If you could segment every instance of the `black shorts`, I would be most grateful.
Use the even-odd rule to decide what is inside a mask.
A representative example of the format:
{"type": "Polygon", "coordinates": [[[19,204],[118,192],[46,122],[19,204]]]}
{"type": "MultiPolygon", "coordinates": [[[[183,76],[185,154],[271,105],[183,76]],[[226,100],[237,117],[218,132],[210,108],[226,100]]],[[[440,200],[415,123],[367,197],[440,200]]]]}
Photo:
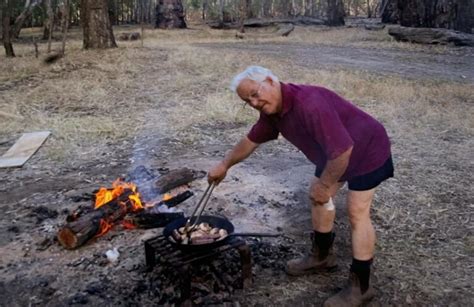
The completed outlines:
{"type": "MultiPolygon", "coordinates": [[[[349,190],[358,191],[362,191],[369,190],[374,188],[387,179],[394,176],[394,170],[393,163],[391,155],[382,166],[375,170],[367,174],[361,175],[348,180],[348,186],[349,190]]],[[[324,170],[316,168],[315,176],[319,178],[324,170]]]]}

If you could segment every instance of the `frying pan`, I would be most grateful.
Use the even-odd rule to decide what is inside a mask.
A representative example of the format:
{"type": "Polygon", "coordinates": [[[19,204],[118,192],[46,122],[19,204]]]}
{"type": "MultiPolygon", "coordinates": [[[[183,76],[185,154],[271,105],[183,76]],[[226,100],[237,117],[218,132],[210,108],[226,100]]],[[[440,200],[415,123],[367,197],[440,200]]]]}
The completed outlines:
{"type": "MultiPolygon", "coordinates": [[[[170,244],[179,249],[183,251],[198,252],[203,252],[223,245],[227,243],[232,237],[237,236],[271,237],[276,237],[280,235],[278,234],[252,233],[234,233],[234,227],[232,223],[227,219],[222,217],[214,216],[206,215],[208,216],[202,216],[198,219],[200,223],[208,223],[211,227],[216,228],[225,229],[229,235],[223,238],[218,240],[211,243],[203,244],[184,244],[178,243],[171,239],[172,233],[175,229],[177,230],[181,227],[185,226],[188,218],[180,218],[176,219],[168,224],[163,230],[163,234],[170,244]]],[[[191,222],[194,222],[192,218],[191,222]]]]}

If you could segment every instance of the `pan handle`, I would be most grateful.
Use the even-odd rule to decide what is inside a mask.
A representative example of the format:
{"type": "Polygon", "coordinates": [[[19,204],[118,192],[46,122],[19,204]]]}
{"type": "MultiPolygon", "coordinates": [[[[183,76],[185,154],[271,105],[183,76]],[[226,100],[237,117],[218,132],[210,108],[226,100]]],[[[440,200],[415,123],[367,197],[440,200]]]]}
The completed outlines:
{"type": "Polygon", "coordinates": [[[247,237],[280,237],[281,235],[282,234],[268,233],[232,233],[227,236],[228,237],[234,236],[247,237]]]}

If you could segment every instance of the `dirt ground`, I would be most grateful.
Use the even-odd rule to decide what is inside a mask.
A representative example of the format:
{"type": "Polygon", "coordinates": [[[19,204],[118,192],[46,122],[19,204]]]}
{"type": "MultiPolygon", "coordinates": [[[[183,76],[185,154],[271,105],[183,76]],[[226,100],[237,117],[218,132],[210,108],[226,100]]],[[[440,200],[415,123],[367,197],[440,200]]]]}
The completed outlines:
{"type": "MultiPolygon", "coordinates": [[[[35,59],[28,43],[18,44],[19,58],[0,63],[0,108],[25,118],[21,121],[0,119],[0,153],[5,152],[22,132],[47,129],[54,133],[23,168],[0,170],[0,205],[3,211],[0,221],[0,306],[44,306],[89,305],[125,306],[175,304],[158,300],[155,290],[164,288],[157,282],[161,271],[144,272],[143,240],[161,234],[161,229],[125,231],[120,227],[74,251],[65,250],[54,239],[68,212],[89,202],[81,197],[142,165],[153,171],[185,167],[206,171],[249,130],[256,117],[252,110],[245,109],[226,88],[231,78],[248,65],[257,64],[271,68],[284,81],[322,84],[339,92],[384,123],[391,138],[396,175],[378,188],[371,211],[378,238],[374,263],[374,285],[378,294],[370,306],[469,306],[474,304],[473,285],[473,159],[474,58],[472,49],[439,46],[429,47],[392,42],[385,32],[373,33],[358,29],[297,28],[292,38],[272,38],[270,33],[250,32],[244,40],[235,40],[233,31],[211,31],[196,26],[190,30],[172,31],[148,30],[143,48],[139,42],[119,42],[119,49],[104,51],[81,51],[79,31],[72,34],[67,56],[53,65],[45,65],[35,59]],[[118,262],[109,264],[104,253],[116,247],[120,253],[118,262]]],[[[225,181],[216,189],[208,210],[228,217],[240,231],[283,232],[286,238],[261,240],[269,247],[285,251],[276,258],[260,253],[254,264],[254,285],[249,289],[235,291],[225,302],[235,306],[318,306],[345,283],[351,259],[350,230],[344,205],[345,188],[337,195],[336,251],[340,267],[336,272],[295,278],[287,277],[282,269],[286,261],[308,249],[311,225],[307,192],[314,168],[290,143],[281,139],[261,146],[256,153],[230,171],[225,181]],[[272,259],[273,266],[266,265],[265,258],[272,259]]],[[[190,187],[198,196],[205,188],[205,180],[197,180],[190,187]]],[[[179,206],[186,212],[192,210],[196,196],[179,206]]],[[[116,33],[133,29],[119,28],[116,33]]]]}

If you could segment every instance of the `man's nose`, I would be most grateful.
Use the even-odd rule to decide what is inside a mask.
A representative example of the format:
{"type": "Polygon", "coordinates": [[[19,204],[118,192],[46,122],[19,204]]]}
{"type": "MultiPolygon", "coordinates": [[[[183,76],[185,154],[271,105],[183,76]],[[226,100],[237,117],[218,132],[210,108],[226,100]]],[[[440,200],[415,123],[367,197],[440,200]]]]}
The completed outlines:
{"type": "Polygon", "coordinates": [[[255,107],[253,108],[257,108],[259,104],[259,99],[255,98],[251,98],[249,101],[250,106],[255,107]]]}

